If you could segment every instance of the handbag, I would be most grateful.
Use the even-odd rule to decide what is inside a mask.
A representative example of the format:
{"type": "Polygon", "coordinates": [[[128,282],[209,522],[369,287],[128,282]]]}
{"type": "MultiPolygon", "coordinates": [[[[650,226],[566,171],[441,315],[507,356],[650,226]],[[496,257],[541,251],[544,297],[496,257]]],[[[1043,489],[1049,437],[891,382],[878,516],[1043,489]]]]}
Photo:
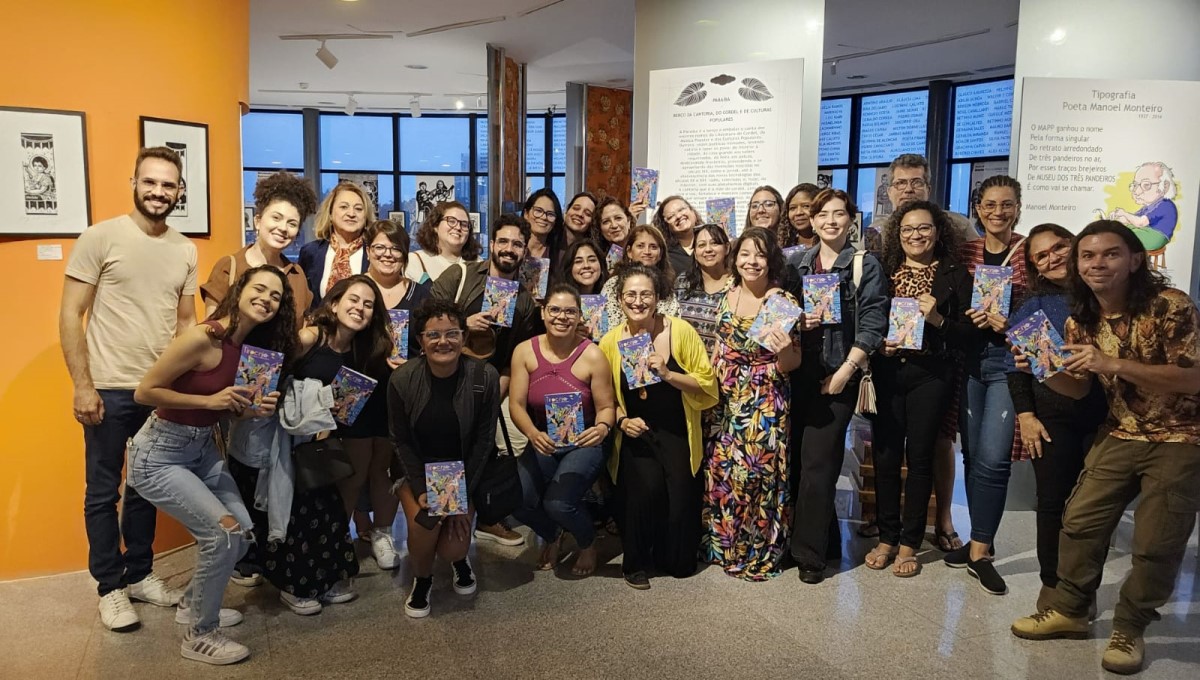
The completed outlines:
{"type": "MultiPolygon", "coordinates": [[[[869,415],[877,412],[875,391],[869,362],[862,371],[855,411],[859,415],[869,415]]],[[[852,272],[852,279],[855,290],[855,335],[858,336],[858,326],[860,322],[857,306],[859,287],[862,278],[863,262],[866,252],[862,250],[856,250],[853,261],[852,272]]]]}
{"type": "Polygon", "coordinates": [[[296,489],[303,491],[309,491],[328,486],[353,475],[354,471],[353,466],[343,447],[342,441],[334,436],[323,439],[306,442],[294,446],[292,453],[296,489]]]}
{"type": "MultiPolygon", "coordinates": [[[[488,525],[498,523],[522,506],[523,494],[515,455],[513,454],[511,442],[504,419],[500,417],[499,422],[505,444],[504,452],[493,445],[493,449],[480,472],[480,478],[473,495],[473,499],[479,524],[488,525]]],[[[476,413],[480,413],[483,407],[484,371],[477,369],[473,392],[475,400],[476,413]]]]}

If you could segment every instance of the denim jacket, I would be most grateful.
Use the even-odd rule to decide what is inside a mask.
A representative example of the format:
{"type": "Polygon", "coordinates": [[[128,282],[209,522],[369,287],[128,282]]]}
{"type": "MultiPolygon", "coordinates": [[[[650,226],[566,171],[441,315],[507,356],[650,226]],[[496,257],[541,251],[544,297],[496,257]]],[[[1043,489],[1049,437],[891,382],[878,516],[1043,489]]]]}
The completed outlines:
{"type": "MultiPolygon", "coordinates": [[[[889,304],[887,294],[888,290],[882,267],[874,255],[868,253],[863,256],[861,281],[858,290],[854,291],[853,274],[854,245],[847,243],[839,254],[829,272],[839,274],[840,280],[842,321],[840,325],[825,325],[807,333],[823,333],[822,365],[827,373],[834,373],[846,359],[851,348],[856,346],[870,355],[882,345],[887,329],[889,304]]],[[[802,299],[802,277],[813,273],[814,262],[821,249],[817,247],[793,254],[788,260],[787,267],[786,287],[798,299],[802,299]]]]}

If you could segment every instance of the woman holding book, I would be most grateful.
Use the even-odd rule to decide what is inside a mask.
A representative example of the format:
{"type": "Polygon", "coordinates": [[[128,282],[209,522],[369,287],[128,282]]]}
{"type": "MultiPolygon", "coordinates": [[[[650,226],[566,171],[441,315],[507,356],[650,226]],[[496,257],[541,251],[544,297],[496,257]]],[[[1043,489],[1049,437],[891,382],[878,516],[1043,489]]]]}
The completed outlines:
{"type": "Polygon", "coordinates": [[[798,298],[809,275],[834,274],[830,295],[840,309],[840,320],[823,324],[820,318],[806,312],[800,321],[803,360],[800,369],[792,374],[793,412],[797,414],[792,430],[793,473],[800,475],[795,488],[794,526],[791,546],[803,583],[817,584],[823,580],[827,556],[840,550],[837,520],[834,510],[836,484],[844,457],[844,442],[849,422],[856,409],[862,372],[869,370],[869,356],[882,345],[887,325],[886,280],[876,257],[855,249],[848,239],[857,209],[849,196],[841,190],[826,189],[815,197],[810,214],[820,245],[802,253],[793,266],[792,280],[802,285],[792,293],[798,298]]]}
{"type": "Polygon", "coordinates": [[[779,229],[779,244],[781,248],[787,248],[800,246],[806,249],[815,246],[818,240],[814,232],[809,213],[813,200],[820,190],[816,185],[809,183],[800,183],[790,190],[783,204],[786,210],[779,229]]]}
{"type": "MultiPolygon", "coordinates": [[[[656,227],[649,225],[638,225],[632,229],[621,261],[614,266],[609,279],[605,282],[601,294],[606,297],[605,310],[610,330],[625,323],[625,308],[620,298],[617,277],[620,270],[633,264],[639,264],[653,269],[668,283],[674,281],[675,273],[670,260],[667,256],[667,242],[661,231],[656,227]]],[[[657,312],[669,316],[679,316],[679,303],[669,285],[666,291],[658,300],[657,312]]]]}
{"type": "Polygon", "coordinates": [[[601,235],[601,240],[597,242],[603,247],[605,258],[612,246],[624,247],[631,228],[635,221],[634,214],[618,199],[611,195],[600,200],[593,215],[593,230],[601,235]]]}
{"type": "Polygon", "coordinates": [[[745,229],[756,227],[768,229],[779,239],[784,236],[781,226],[785,216],[786,205],[779,191],[770,185],[764,185],[755,189],[747,206],[745,229]]]}
{"type": "Polygon", "coordinates": [[[712,414],[715,433],[707,447],[704,472],[702,560],[721,566],[731,576],[758,582],[776,576],[787,547],[790,509],[788,450],[790,426],[790,372],[799,366],[802,356],[789,331],[798,320],[799,310],[795,297],[779,288],[785,265],[774,234],[766,229],[750,228],[734,244],[734,268],[729,289],[720,297],[714,365],[721,398],[712,414]],[[785,315],[788,307],[795,310],[796,316],[785,315]]]}
{"type": "Polygon", "coordinates": [[[704,342],[707,350],[711,355],[716,344],[718,306],[730,284],[731,276],[729,261],[730,247],[729,236],[719,225],[705,223],[696,230],[693,253],[689,267],[675,280],[675,297],[679,302],[680,316],[695,328],[704,342]]]}
{"type": "Polygon", "coordinates": [[[550,188],[542,188],[530,194],[524,203],[523,216],[530,224],[531,232],[526,254],[527,258],[544,258],[550,260],[551,270],[559,266],[562,253],[567,244],[566,227],[559,199],[550,188]]]}
{"type": "Polygon", "coordinates": [[[651,222],[663,234],[667,244],[666,254],[674,272],[687,271],[691,265],[695,241],[695,228],[701,224],[699,214],[683,196],[669,196],[661,202],[651,222]]]}
{"type": "Polygon", "coordinates": [[[889,337],[872,361],[879,415],[872,421],[878,544],[866,557],[866,567],[882,571],[894,559],[893,575],[909,578],[921,573],[916,554],[923,540],[929,499],[932,494],[935,444],[955,382],[956,352],[970,343],[978,331],[965,315],[970,302],[972,280],[959,258],[959,234],[944,211],[928,201],[912,201],[893,213],[883,231],[883,264],[893,302],[889,337]],[[907,324],[911,326],[910,343],[901,343],[894,339],[907,324]],[[907,463],[907,479],[902,483],[901,466],[907,463]],[[909,307],[902,313],[897,313],[897,304],[909,307]],[[905,502],[901,510],[902,488],[905,502]]]}
{"type": "Polygon", "coordinates": [[[641,264],[628,264],[617,273],[617,287],[627,319],[604,336],[600,345],[611,367],[613,384],[617,386],[617,430],[609,469],[624,505],[621,535],[624,554],[622,569],[626,583],[636,589],[649,589],[648,571],[656,570],[681,578],[695,573],[700,535],[700,489],[696,479],[703,454],[701,412],[717,404],[717,386],[711,363],[697,332],[685,321],[657,312],[658,301],[668,293],[670,281],[660,271],[641,264]],[[632,382],[622,363],[635,363],[641,357],[656,383],[641,385],[632,382]],[[636,355],[622,345],[641,335],[650,347],[636,355]]]}
{"type": "Polygon", "coordinates": [[[1005,334],[1008,325],[1007,312],[1010,300],[1024,298],[1027,288],[1026,269],[1020,265],[1025,257],[1025,239],[1014,231],[1021,209],[1020,183],[1010,177],[999,175],[986,179],[982,184],[976,209],[982,220],[986,237],[962,245],[962,259],[974,277],[981,266],[1011,267],[1011,298],[1006,294],[1001,311],[969,308],[966,316],[981,331],[964,353],[966,379],[961,409],[965,480],[971,523],[971,537],[967,545],[946,555],[943,560],[948,567],[965,568],[986,592],[1000,596],[1007,592],[1007,585],[992,564],[993,545],[1004,511],[1012,461],[1027,458],[1013,414],[1013,404],[1007,381],[1009,351],[1005,334]]]}
{"type": "Polygon", "coordinates": [[[274,412],[279,395],[277,391],[263,396],[255,407],[253,386],[234,386],[243,343],[292,356],[295,346],[294,298],[284,273],[269,264],[245,270],[213,314],[206,321],[179,334],[144,377],[134,393],[136,402],[158,408],[132,440],[128,452],[128,482],[141,496],[183,524],[198,542],[197,563],[193,578],[179,605],[176,621],[188,625],[181,644],[182,657],[217,665],[236,663],[250,655],[246,647],[225,637],[218,628],[235,625],[243,619],[239,612],[220,608],[224,591],[255,525],[217,448],[213,429],[220,417],[270,417],[274,412]]]}
{"type": "Polygon", "coordinates": [[[451,266],[477,260],[482,249],[473,231],[466,206],[456,200],[435,204],[426,216],[416,235],[416,240],[421,249],[410,254],[404,270],[406,278],[421,283],[433,283],[451,266]]]}
{"type": "Polygon", "coordinates": [[[349,181],[340,181],[325,197],[317,210],[314,227],[316,239],[304,245],[300,250],[299,263],[306,276],[312,296],[311,309],[319,305],[324,295],[339,281],[352,275],[367,271],[367,261],[363,232],[366,226],[375,220],[375,207],[366,191],[356,183],[349,181]]]}
{"type": "Polygon", "coordinates": [[[550,288],[542,312],[546,333],[521,343],[514,351],[509,389],[510,411],[513,422],[530,443],[518,460],[525,503],[514,515],[538,534],[545,543],[537,569],[552,570],[558,563],[562,532],[572,533],[579,551],[572,573],[577,576],[589,576],[596,568],[595,529],[582,500],[604,465],[603,444],[615,421],[612,373],[604,354],[589,339],[580,339],[576,331],[581,319],[581,301],[577,290],[569,283],[556,283],[550,288]],[[562,424],[571,417],[579,423],[576,432],[562,424]],[[569,402],[571,406],[558,406],[559,402],[569,402]]]}
{"type": "Polygon", "coordinates": [[[429,615],[435,555],[452,564],[454,592],[463,596],[476,592],[476,580],[467,557],[471,541],[474,504],[469,500],[464,512],[446,515],[436,501],[438,489],[427,484],[430,463],[461,472],[457,484],[466,488],[466,498],[473,499],[488,461],[496,451],[495,436],[500,410],[499,374],[489,363],[462,354],[467,321],[461,309],[450,300],[430,298],[413,312],[411,324],[424,352],[396,370],[387,385],[389,422],[395,450],[391,471],[408,526],[409,565],[415,581],[405,604],[405,614],[416,619],[429,615]]]}

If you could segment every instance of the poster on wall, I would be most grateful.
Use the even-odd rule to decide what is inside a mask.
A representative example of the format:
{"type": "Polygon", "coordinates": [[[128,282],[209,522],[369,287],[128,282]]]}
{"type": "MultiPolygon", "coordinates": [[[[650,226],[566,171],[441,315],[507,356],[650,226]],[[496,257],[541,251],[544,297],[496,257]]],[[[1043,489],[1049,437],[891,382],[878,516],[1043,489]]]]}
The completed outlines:
{"type": "Polygon", "coordinates": [[[970,187],[968,206],[968,215],[972,221],[977,220],[976,207],[980,200],[980,189],[983,181],[993,176],[1009,174],[1009,164],[1007,160],[995,160],[991,161],[979,161],[971,164],[970,187]]]}
{"type": "Polygon", "coordinates": [[[1169,276],[1175,286],[1195,294],[1193,258],[1197,223],[1197,187],[1200,182],[1200,131],[1195,124],[1195,113],[1200,107],[1200,82],[1024,78],[1016,175],[1023,185],[1023,224],[1054,222],[1076,232],[1095,219],[1113,219],[1128,225],[1147,249],[1151,265],[1169,276]]]}
{"type": "Polygon", "coordinates": [[[355,184],[362,188],[366,193],[372,205],[378,211],[379,201],[379,176],[375,174],[347,173],[339,173],[338,178],[339,182],[350,182],[355,184]]]}
{"type": "Polygon", "coordinates": [[[180,198],[167,220],[168,225],[186,235],[208,235],[210,231],[210,205],[208,167],[208,128],[207,124],[148,117],[140,117],[142,147],[164,146],[178,153],[182,166],[183,190],[180,194],[180,198]]]}
{"type": "Polygon", "coordinates": [[[0,107],[0,172],[0,236],[79,235],[90,223],[90,202],[88,191],[86,140],[84,112],[22,108],[0,107]]]}
{"type": "MultiPolygon", "coordinates": [[[[682,195],[693,205],[704,205],[709,199],[736,197],[739,206],[745,205],[756,186],[768,184],[786,189],[798,183],[803,75],[803,59],[788,59],[650,71],[649,81],[649,113],[647,166],[660,171],[658,197],[682,195]]],[[[734,217],[737,223],[744,221],[744,215],[734,217]]]]}
{"type": "Polygon", "coordinates": [[[451,176],[417,176],[416,209],[413,222],[418,226],[423,223],[425,217],[436,204],[455,200],[455,178],[451,176]]]}
{"type": "Polygon", "coordinates": [[[895,209],[887,192],[891,181],[889,167],[876,168],[874,183],[874,210],[872,214],[872,222],[882,224],[881,220],[885,220],[895,209]]]}

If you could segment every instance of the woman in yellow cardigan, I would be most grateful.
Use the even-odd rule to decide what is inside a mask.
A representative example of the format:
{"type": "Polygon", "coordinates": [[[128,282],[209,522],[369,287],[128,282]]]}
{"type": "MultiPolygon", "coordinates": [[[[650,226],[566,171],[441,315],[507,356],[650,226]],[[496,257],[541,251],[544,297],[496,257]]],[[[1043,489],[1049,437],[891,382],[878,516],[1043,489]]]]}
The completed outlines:
{"type": "Polygon", "coordinates": [[[648,573],[652,569],[680,578],[692,575],[696,570],[700,537],[701,488],[696,476],[703,456],[701,412],[716,405],[718,398],[716,378],[704,344],[693,327],[681,319],[666,317],[656,312],[657,301],[669,293],[671,283],[655,269],[635,264],[621,268],[616,289],[627,321],[605,335],[599,346],[610,362],[617,391],[617,432],[609,467],[624,509],[623,544],[623,573],[626,583],[639,591],[650,588],[648,573]],[[658,382],[642,387],[630,387],[636,366],[623,367],[619,342],[644,333],[651,337],[649,356],[642,359],[658,382]]]}

